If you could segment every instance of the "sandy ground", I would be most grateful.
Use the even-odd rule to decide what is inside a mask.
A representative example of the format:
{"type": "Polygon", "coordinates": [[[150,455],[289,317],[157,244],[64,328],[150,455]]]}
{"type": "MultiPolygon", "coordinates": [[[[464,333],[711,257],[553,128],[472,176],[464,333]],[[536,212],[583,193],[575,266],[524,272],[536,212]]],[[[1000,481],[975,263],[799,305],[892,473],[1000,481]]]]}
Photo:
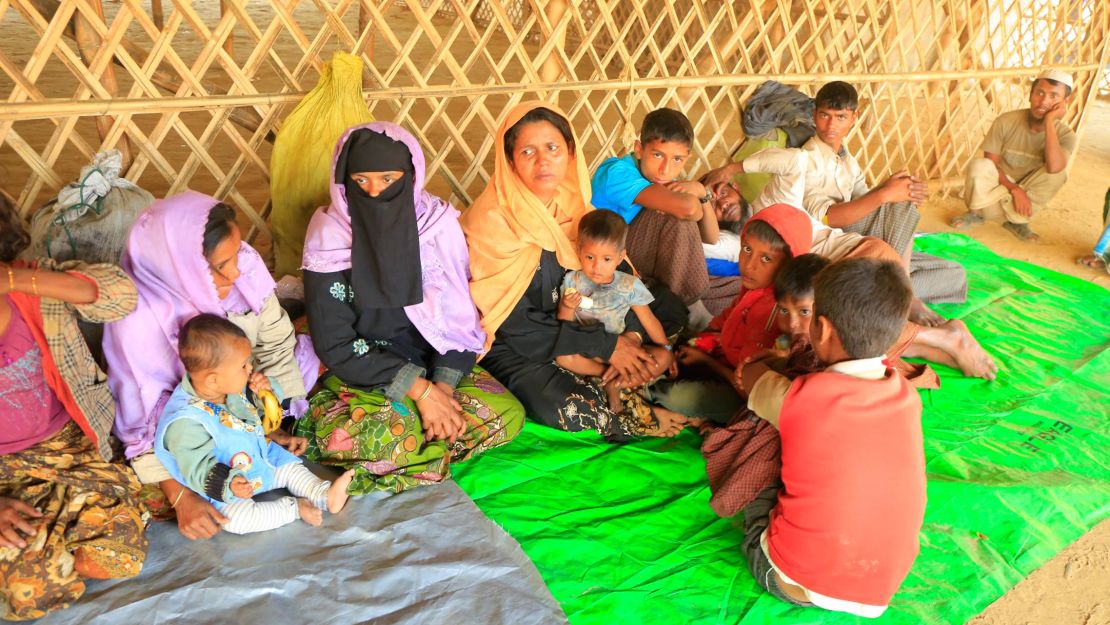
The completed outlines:
{"type": "MultiPolygon", "coordinates": [[[[1075,258],[1089,253],[1102,231],[1102,208],[1110,182],[1110,101],[1098,100],[1090,109],[1091,117],[1081,138],[1081,145],[1069,173],[1068,181],[1046,210],[1034,216],[1031,226],[1041,237],[1041,244],[1033,245],[1020,241],[997,223],[987,222],[964,231],[1002,255],[1038,264],[1110,288],[1110,274],[1103,270],[1093,270],[1076,265],[1075,258]]],[[[923,217],[918,229],[929,232],[953,232],[947,224],[950,218],[966,211],[966,206],[958,196],[926,202],[923,208],[923,217]]]]}
{"type": "MultiPolygon", "coordinates": [[[[1102,203],[1110,183],[1110,102],[1100,101],[1095,104],[1067,183],[1045,212],[1034,217],[1032,227],[1043,237],[1040,245],[1023,243],[993,222],[970,229],[968,233],[1001,255],[1033,262],[1110,288],[1110,276],[1103,270],[1093,270],[1075,265],[1075,257],[1088,253],[1101,232],[1102,203]]],[[[970,621],[966,625],[1110,625],[1110,519],[1103,522],[1067,548],[970,621]]],[[[930,231],[952,231],[945,225],[948,218],[964,210],[964,204],[956,198],[927,203],[920,229],[930,231]]]]}

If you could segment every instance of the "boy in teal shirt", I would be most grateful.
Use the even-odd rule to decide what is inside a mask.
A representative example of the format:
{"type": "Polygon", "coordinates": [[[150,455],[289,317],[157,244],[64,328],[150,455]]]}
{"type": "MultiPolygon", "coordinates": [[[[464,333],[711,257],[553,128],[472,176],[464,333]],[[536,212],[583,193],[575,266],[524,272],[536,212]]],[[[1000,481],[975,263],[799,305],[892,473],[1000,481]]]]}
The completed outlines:
{"type": "Polygon", "coordinates": [[[592,179],[592,202],[595,207],[615,211],[629,224],[627,252],[629,259],[650,286],[663,285],[680,297],[691,310],[692,326],[710,318],[700,301],[711,287],[701,243],[715,244],[719,236],[719,227],[714,213],[713,198],[700,182],[678,180],[689,158],[693,142],[693,128],[684,114],[672,109],[662,108],[649,113],[645,118],[633,154],[609,158],[600,165],[592,179]]]}

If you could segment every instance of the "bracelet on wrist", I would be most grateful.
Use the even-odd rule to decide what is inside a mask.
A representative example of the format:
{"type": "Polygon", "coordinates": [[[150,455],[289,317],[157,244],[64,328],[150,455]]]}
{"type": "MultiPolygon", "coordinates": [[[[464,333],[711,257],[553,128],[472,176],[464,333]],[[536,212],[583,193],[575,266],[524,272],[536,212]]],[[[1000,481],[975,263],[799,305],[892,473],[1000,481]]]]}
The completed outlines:
{"type": "Polygon", "coordinates": [[[433,384],[429,379],[424,390],[416,399],[415,402],[419,403],[427,398],[431,392],[433,384]]]}

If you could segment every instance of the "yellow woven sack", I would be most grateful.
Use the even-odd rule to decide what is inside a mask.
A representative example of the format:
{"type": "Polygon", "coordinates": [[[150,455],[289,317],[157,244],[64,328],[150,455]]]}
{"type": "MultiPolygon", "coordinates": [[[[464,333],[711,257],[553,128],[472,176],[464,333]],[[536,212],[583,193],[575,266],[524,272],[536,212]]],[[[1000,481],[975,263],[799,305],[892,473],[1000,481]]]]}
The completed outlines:
{"type": "Polygon", "coordinates": [[[271,158],[271,222],[274,234],[275,276],[299,275],[306,227],[315,209],[330,202],[329,185],[332,175],[333,154],[336,142],[344,131],[353,126],[373,121],[362,94],[362,59],[350,54],[337,51],[325,65],[318,83],[286,118],[275,140],[271,158]]]}

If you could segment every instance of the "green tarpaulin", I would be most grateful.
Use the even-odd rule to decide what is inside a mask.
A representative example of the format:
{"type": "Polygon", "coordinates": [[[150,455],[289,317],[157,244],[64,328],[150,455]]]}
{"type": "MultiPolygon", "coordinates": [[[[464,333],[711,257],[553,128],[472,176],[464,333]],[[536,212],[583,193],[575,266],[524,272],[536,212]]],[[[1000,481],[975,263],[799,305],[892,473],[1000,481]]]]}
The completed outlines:
{"type": "Polygon", "coordinates": [[[568,434],[530,422],[515,442],[457,467],[456,478],[485,513],[519,541],[574,624],[659,623],[868,623],[885,624],[964,623],[1054,554],[1110,514],[1110,410],[1106,392],[1110,382],[1110,291],[1030,264],[1004,259],[963,235],[936,235],[917,239],[917,249],[964,263],[971,288],[966,304],[937,306],[939,313],[963,319],[1000,364],[998,381],[967,379],[941,366],[942,390],[922,393],[929,498],[918,560],[883,618],[872,620],[789,606],[764,594],[747,571],[740,549],[740,519],[720,519],[710,510],[699,436],[689,430],[673,440],[646,440],[624,445],[610,445],[591,433],[568,434]]]}

